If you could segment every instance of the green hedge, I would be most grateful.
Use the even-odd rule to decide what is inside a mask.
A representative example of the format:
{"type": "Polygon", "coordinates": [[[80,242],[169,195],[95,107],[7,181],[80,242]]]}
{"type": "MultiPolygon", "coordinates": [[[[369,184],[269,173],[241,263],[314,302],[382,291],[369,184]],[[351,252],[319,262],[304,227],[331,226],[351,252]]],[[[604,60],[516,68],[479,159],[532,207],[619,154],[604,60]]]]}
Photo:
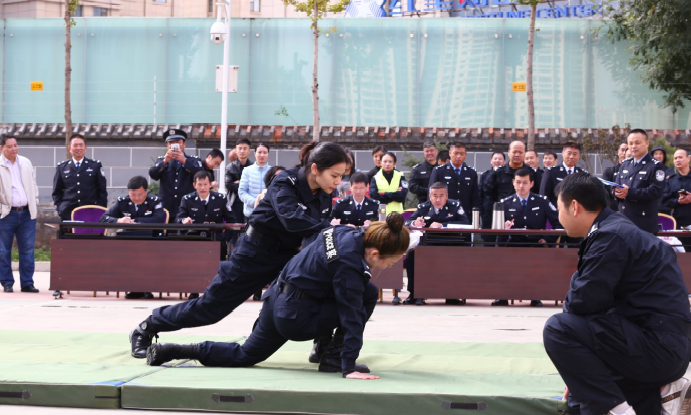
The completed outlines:
{"type": "MultiPolygon", "coordinates": [[[[34,252],[35,257],[35,261],[51,261],[51,253],[49,249],[40,248],[36,248],[34,252]]],[[[18,251],[15,247],[11,252],[11,257],[14,262],[18,261],[19,256],[18,251]]]]}

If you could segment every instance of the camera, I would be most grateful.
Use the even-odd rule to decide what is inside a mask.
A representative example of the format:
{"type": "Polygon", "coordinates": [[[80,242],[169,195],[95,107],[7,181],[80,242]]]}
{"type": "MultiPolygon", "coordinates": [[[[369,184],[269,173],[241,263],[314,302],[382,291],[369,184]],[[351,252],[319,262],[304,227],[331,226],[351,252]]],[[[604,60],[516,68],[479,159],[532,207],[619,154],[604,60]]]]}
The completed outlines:
{"type": "Polygon", "coordinates": [[[224,42],[226,33],[226,28],[224,24],[220,21],[216,21],[211,27],[210,32],[210,40],[216,44],[221,44],[224,42]]]}
{"type": "Polygon", "coordinates": [[[175,144],[171,144],[171,150],[180,151],[180,144],[178,143],[173,143],[175,144]]]}

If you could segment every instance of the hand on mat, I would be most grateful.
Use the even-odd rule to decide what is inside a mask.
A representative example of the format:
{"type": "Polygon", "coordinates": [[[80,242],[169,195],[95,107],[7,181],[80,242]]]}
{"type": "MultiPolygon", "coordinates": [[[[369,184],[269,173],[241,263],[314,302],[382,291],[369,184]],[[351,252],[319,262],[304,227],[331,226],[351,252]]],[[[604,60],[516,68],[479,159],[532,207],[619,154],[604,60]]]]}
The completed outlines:
{"type": "Polygon", "coordinates": [[[434,222],[428,227],[433,228],[443,228],[443,225],[442,224],[437,222],[434,222]]]}
{"type": "Polygon", "coordinates": [[[356,372],[352,372],[346,376],[346,379],[350,379],[369,380],[375,380],[381,378],[378,376],[365,373],[356,372]]]}
{"type": "Polygon", "coordinates": [[[566,401],[568,400],[569,391],[568,386],[565,386],[563,397],[563,400],[566,401]]]}

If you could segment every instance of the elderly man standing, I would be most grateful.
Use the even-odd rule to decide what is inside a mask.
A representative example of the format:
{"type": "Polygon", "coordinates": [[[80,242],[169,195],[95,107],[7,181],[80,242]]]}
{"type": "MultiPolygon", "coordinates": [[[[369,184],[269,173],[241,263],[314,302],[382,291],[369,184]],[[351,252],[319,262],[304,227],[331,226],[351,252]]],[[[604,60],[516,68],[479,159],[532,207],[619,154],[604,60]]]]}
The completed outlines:
{"type": "Polygon", "coordinates": [[[0,281],[6,293],[13,292],[14,279],[11,267],[11,251],[13,239],[16,235],[19,254],[19,268],[21,291],[35,293],[40,291],[34,287],[33,275],[34,271],[34,253],[38,196],[38,189],[34,171],[31,161],[25,157],[18,155],[18,146],[16,137],[4,134],[0,139],[0,149],[2,153],[0,160],[0,281]]]}
{"type": "Polygon", "coordinates": [[[185,195],[194,192],[193,177],[199,171],[203,170],[202,160],[195,156],[185,154],[185,148],[187,136],[186,131],[179,129],[170,129],[163,134],[167,149],[165,156],[160,156],[149,170],[149,176],[154,180],[160,180],[159,196],[162,200],[163,206],[169,213],[169,223],[174,222],[177,213],[182,199],[185,195]]]}

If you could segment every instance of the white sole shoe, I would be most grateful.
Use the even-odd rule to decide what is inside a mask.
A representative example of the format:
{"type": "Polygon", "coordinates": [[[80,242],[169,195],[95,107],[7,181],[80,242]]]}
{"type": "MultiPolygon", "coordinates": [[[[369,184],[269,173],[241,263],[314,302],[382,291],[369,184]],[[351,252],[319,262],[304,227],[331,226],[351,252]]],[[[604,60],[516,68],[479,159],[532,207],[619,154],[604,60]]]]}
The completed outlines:
{"type": "Polygon", "coordinates": [[[670,384],[670,390],[667,395],[662,397],[662,415],[691,415],[691,396],[688,395],[689,387],[691,386],[691,382],[687,379],[682,377],[678,380],[670,384]]]}

